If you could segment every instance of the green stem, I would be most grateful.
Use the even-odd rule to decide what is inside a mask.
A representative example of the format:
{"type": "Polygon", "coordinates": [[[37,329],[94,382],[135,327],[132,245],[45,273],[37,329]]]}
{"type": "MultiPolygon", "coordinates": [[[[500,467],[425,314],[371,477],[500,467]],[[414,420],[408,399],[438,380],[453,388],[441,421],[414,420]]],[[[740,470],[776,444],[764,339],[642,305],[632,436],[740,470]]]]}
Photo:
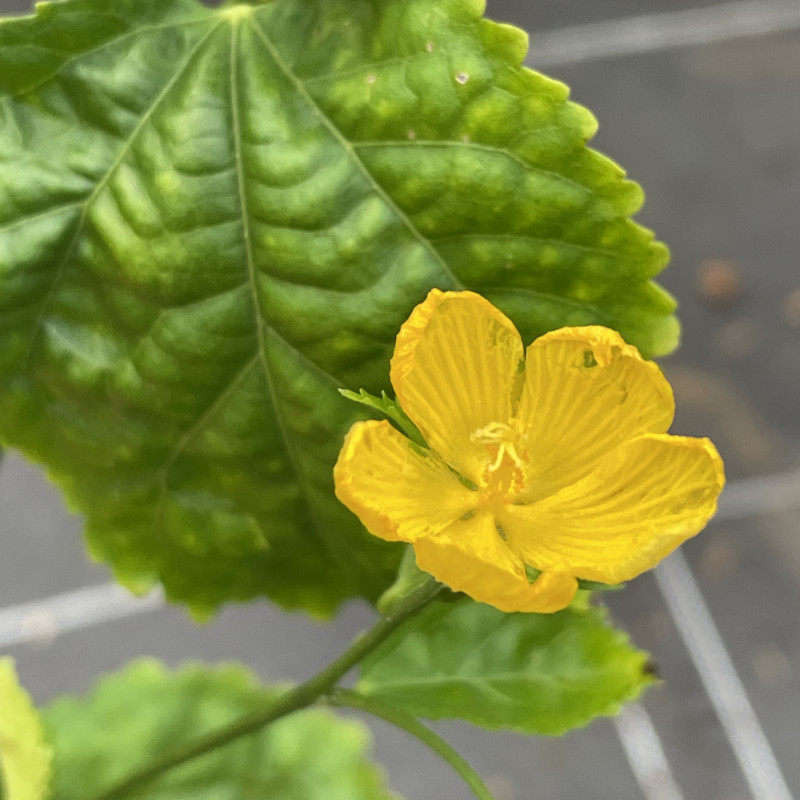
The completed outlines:
{"type": "Polygon", "coordinates": [[[478,800],[493,800],[491,793],[479,775],[465,759],[448,743],[433,731],[422,724],[412,715],[393,707],[387,706],[355,691],[336,689],[323,698],[323,702],[336,707],[347,707],[360,710],[382,719],[404,730],[424,743],[450,764],[472,790],[478,800]]]}
{"type": "Polygon", "coordinates": [[[251,713],[220,729],[197,739],[151,763],[116,785],[96,796],[95,800],[120,800],[149,783],[164,773],[243,737],[254,733],[282,717],[311,705],[322,695],[330,691],[342,677],[408,619],[431,601],[444,588],[432,578],[408,595],[403,602],[397,604],[391,616],[384,617],[370,629],[356,638],[342,655],[311,679],[285,694],[267,707],[251,713]]]}

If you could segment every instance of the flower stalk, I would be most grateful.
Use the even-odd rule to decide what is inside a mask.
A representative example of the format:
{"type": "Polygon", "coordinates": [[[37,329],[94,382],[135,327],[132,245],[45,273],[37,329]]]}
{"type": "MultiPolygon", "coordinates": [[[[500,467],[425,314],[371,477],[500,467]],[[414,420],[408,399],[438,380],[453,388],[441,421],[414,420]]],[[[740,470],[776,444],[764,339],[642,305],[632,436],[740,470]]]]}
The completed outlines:
{"type": "Polygon", "coordinates": [[[289,691],[266,707],[256,710],[224,727],[171,752],[145,766],[119,783],[96,796],[93,800],[122,800],[172,769],[254,733],[282,718],[312,705],[321,697],[331,692],[336,686],[339,680],[403,624],[434,599],[444,587],[430,577],[425,582],[414,587],[408,594],[393,605],[392,613],[381,618],[372,628],[356,637],[347,650],[323,670],[306,682],[289,691]]]}

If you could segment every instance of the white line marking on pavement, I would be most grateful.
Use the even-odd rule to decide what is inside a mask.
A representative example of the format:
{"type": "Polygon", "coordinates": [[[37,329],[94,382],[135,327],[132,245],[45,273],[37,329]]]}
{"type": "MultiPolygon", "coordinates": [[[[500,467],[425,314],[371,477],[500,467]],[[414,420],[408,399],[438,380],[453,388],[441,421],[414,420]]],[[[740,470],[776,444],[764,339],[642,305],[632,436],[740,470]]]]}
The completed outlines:
{"type": "MultiPolygon", "coordinates": [[[[683,555],[677,551],[655,571],[657,582],[682,638],[697,669],[754,796],[774,800],[792,800],[777,762],[683,555]]],[[[0,650],[26,643],[47,643],[65,633],[163,608],[166,603],[162,589],[156,589],[144,598],[137,598],[114,582],[58,594],[41,600],[0,609],[0,650]]],[[[674,779],[654,725],[643,707],[635,704],[627,707],[613,723],[629,764],[646,800],[684,800],[674,779]]],[[[716,520],[736,519],[800,507],[800,470],[735,481],[729,484],[721,499],[716,520]]]]}
{"type": "Polygon", "coordinates": [[[675,780],[659,737],[650,716],[642,705],[634,702],[626,705],[618,716],[612,719],[613,724],[635,778],[646,800],[685,800],[683,795],[675,780]]]}
{"type": "Polygon", "coordinates": [[[704,686],[755,800],[793,800],[773,752],[702,595],[683,554],[677,551],[655,569],[655,576],[663,597],[704,686]]]}
{"type": "Polygon", "coordinates": [[[800,508],[800,471],[793,471],[767,476],[762,476],[734,481],[724,490],[720,498],[718,511],[714,519],[716,521],[745,518],[765,514],[800,508]]]}
{"type": "Polygon", "coordinates": [[[143,598],[137,598],[118,584],[109,583],[63,593],[40,600],[0,609],[0,649],[27,643],[49,643],[63,633],[93,626],[98,624],[144,613],[163,607],[165,602],[162,590],[156,589],[143,598]]]}
{"type": "MultiPolygon", "coordinates": [[[[165,605],[162,590],[156,590],[145,598],[137,598],[115,583],[110,583],[64,593],[0,610],[0,648],[27,642],[51,638],[67,632],[119,618],[152,611],[165,605]]],[[[751,517],[761,514],[800,508],[800,469],[778,474],[735,481],[728,484],[720,499],[719,510],[713,521],[721,521],[751,517]]]]}
{"type": "Polygon", "coordinates": [[[707,7],[676,12],[656,13],[570,27],[532,35],[526,64],[538,68],[572,64],[606,58],[653,52],[714,43],[761,35],[780,33],[800,29],[800,5],[794,0],[740,0],[707,7]]]}

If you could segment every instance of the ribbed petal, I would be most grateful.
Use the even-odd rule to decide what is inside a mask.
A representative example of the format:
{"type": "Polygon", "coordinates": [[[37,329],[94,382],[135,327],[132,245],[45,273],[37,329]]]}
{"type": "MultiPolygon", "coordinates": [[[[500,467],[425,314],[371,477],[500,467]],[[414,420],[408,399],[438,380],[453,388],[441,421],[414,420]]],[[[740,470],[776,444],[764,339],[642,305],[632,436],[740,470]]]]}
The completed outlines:
{"type": "Polygon", "coordinates": [[[526,562],[540,569],[567,572],[578,577],[614,584],[632,578],[655,565],[684,541],[699,532],[714,514],[718,496],[724,484],[723,464],[714,446],[709,440],[665,435],[646,435],[623,445],[605,456],[589,476],[543,500],[529,505],[510,505],[498,511],[498,518],[510,544],[526,562]]]}
{"type": "Polygon", "coordinates": [[[356,514],[370,533],[386,540],[412,542],[419,538],[439,533],[477,505],[477,493],[468,489],[442,460],[411,442],[385,421],[368,421],[355,424],[348,433],[334,469],[336,495],[341,502],[356,514]]]}
{"type": "Polygon", "coordinates": [[[486,445],[470,440],[473,433],[493,422],[506,423],[511,415],[511,396],[522,364],[523,350],[520,337],[510,320],[481,296],[470,292],[444,292],[432,290],[424,302],[417,307],[400,330],[391,364],[390,378],[401,406],[419,428],[431,448],[462,474],[477,484],[488,456],[486,445]]]}
{"type": "Polygon", "coordinates": [[[530,501],[543,497],[588,475],[602,457],[624,442],[646,433],[666,433],[675,412],[672,391],[657,365],[642,358],[636,348],[625,343],[617,332],[598,326],[561,328],[540,337],[527,349],[524,385],[517,414],[528,443],[526,500],[530,501]]]}
{"type": "Polygon", "coordinates": [[[564,609],[571,601],[578,585],[571,575],[544,571],[532,585],[527,579],[523,562],[513,554],[496,529],[492,516],[487,513],[480,513],[470,519],[459,521],[438,536],[417,540],[414,545],[418,566],[454,590],[464,592],[474,599],[491,605],[508,612],[516,611],[549,613],[564,609]]]}

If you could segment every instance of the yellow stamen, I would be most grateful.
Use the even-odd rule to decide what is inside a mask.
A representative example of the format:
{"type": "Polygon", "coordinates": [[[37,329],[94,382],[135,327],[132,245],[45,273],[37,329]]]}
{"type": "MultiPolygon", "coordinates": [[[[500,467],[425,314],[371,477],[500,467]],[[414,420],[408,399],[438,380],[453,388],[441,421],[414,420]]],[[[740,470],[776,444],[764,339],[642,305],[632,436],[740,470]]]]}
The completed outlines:
{"type": "Polygon", "coordinates": [[[524,460],[516,448],[523,437],[517,423],[513,420],[509,423],[493,422],[473,432],[470,436],[470,440],[486,445],[492,460],[485,468],[485,479],[494,484],[496,489],[505,484],[507,489],[512,482],[519,490],[524,483],[523,471],[524,460]],[[508,469],[502,470],[500,475],[496,475],[505,464],[508,469]]]}

